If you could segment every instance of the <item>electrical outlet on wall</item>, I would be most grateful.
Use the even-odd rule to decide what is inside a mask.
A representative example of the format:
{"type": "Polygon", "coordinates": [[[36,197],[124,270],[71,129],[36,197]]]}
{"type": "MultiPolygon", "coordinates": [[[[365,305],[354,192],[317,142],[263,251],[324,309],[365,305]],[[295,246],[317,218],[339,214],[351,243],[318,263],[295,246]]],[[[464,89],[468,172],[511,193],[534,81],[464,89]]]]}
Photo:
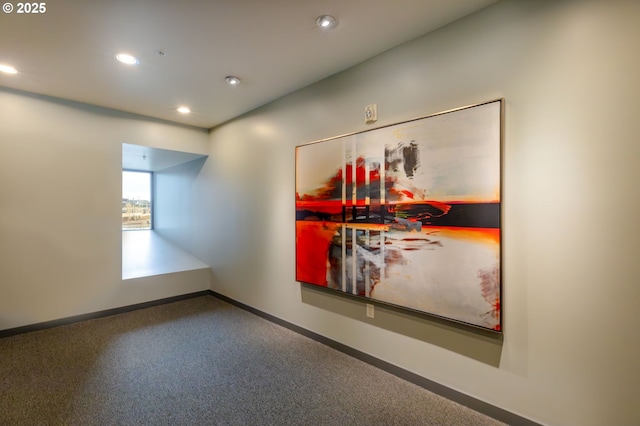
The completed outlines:
{"type": "Polygon", "coordinates": [[[366,316],[369,318],[374,318],[375,316],[375,306],[372,304],[368,304],[367,302],[366,307],[366,316]]]}
{"type": "Polygon", "coordinates": [[[372,105],[367,105],[365,108],[365,124],[373,123],[373,122],[377,121],[377,104],[370,104],[372,105]]]}

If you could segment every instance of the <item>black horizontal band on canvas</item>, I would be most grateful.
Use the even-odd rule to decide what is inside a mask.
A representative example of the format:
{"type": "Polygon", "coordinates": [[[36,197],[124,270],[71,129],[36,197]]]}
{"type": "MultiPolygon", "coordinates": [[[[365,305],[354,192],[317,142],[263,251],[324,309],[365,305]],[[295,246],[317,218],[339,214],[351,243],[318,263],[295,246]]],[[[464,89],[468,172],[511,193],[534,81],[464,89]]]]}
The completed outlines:
{"type": "MultiPolygon", "coordinates": [[[[451,203],[451,208],[447,215],[438,216],[432,215],[422,222],[425,226],[440,226],[474,228],[500,228],[500,203],[451,203]]],[[[391,216],[385,217],[384,213],[376,212],[380,210],[384,212],[391,210],[388,206],[366,206],[342,206],[342,213],[333,217],[329,215],[307,209],[296,211],[296,220],[299,221],[316,218],[320,220],[329,222],[346,223],[347,209],[353,218],[359,218],[350,220],[349,223],[356,223],[383,224],[391,220],[391,216]]],[[[394,208],[413,216],[422,214],[426,211],[434,209],[430,203],[421,204],[417,203],[404,205],[400,203],[394,205],[394,208]]]]}

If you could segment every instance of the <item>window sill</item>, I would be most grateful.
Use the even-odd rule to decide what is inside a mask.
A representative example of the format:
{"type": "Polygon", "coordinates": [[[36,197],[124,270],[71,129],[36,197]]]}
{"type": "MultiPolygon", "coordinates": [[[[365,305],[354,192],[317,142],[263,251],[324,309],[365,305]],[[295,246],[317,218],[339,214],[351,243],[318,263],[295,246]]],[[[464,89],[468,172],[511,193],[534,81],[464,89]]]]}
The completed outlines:
{"type": "Polygon", "coordinates": [[[124,280],[200,269],[209,269],[207,265],[185,250],[174,245],[161,237],[152,230],[131,230],[122,232],[122,279],[124,280]]]}

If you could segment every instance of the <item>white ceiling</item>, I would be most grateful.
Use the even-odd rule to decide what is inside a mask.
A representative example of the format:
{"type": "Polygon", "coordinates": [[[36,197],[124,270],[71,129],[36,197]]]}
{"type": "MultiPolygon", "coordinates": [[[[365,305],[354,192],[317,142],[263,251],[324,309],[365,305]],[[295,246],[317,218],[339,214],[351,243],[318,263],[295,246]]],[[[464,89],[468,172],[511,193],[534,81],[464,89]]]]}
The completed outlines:
{"type": "Polygon", "coordinates": [[[199,159],[207,158],[207,156],[198,154],[176,151],[123,143],[122,146],[122,168],[127,170],[142,171],[159,171],[185,163],[199,159]]]}
{"type": "Polygon", "coordinates": [[[382,52],[492,4],[498,0],[102,0],[57,0],[46,2],[46,12],[42,14],[16,14],[17,1],[9,0],[15,6],[11,14],[0,12],[0,63],[14,66],[20,73],[12,75],[0,73],[0,86],[87,103],[205,128],[210,128],[239,115],[372,57],[382,52]],[[330,32],[315,27],[315,18],[323,14],[332,14],[340,23],[330,32]],[[128,52],[138,57],[142,63],[135,67],[119,64],[114,58],[115,52],[128,52]],[[243,81],[239,87],[231,87],[223,81],[227,75],[235,75],[243,81]],[[184,116],[175,110],[180,105],[190,106],[192,113],[184,116]]]}

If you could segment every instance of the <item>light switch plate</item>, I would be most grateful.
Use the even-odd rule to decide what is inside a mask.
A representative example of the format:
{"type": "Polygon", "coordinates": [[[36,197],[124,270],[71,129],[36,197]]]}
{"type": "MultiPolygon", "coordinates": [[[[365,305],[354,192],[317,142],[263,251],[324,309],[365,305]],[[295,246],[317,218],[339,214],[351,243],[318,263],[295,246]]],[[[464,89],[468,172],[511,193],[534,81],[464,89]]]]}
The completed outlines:
{"type": "Polygon", "coordinates": [[[376,122],[378,118],[377,117],[377,104],[370,104],[365,107],[365,124],[376,122]]]}

